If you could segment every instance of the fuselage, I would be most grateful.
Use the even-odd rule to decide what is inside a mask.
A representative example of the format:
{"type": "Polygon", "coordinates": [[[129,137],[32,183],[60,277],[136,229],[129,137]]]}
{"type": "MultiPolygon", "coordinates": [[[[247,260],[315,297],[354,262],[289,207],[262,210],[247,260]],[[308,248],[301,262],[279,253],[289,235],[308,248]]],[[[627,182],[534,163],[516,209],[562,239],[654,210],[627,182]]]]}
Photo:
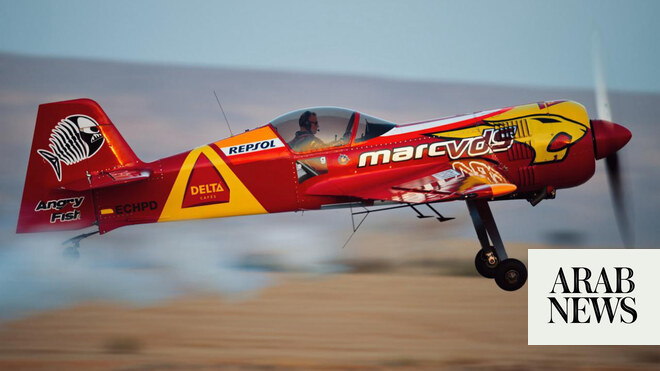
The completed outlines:
{"type": "MultiPolygon", "coordinates": [[[[139,164],[140,169],[149,169],[151,175],[143,181],[94,190],[94,202],[101,234],[121,226],[132,224],[318,209],[326,205],[368,200],[351,196],[356,189],[367,189],[392,179],[413,179],[430,167],[448,167],[456,171],[487,178],[502,177],[517,187],[516,193],[507,197],[520,197],[550,187],[554,189],[572,187],[583,183],[593,175],[595,167],[594,149],[590,122],[584,107],[571,101],[555,101],[506,108],[404,125],[392,125],[370,122],[357,112],[352,112],[339,136],[325,148],[295,153],[287,143],[292,131],[281,123],[295,122],[298,111],[256,129],[153,162],[139,164]]],[[[402,202],[426,202],[434,200],[410,199],[410,191],[397,200],[397,189],[390,189],[390,199],[402,202]]],[[[319,119],[323,127],[323,115],[319,119]]]]}

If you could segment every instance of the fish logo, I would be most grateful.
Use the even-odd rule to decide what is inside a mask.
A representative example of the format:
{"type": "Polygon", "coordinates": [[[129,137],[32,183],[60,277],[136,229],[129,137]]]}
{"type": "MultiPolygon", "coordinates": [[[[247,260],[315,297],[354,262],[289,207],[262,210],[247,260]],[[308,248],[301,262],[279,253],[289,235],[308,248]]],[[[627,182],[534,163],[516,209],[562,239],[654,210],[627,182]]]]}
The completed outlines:
{"type": "Polygon", "coordinates": [[[78,114],[69,116],[61,120],[52,130],[49,141],[49,145],[50,151],[43,149],[36,150],[52,167],[59,182],[62,178],[62,169],[61,162],[69,166],[90,158],[96,154],[102,146],[105,140],[100,131],[98,123],[93,119],[87,116],[78,114]]]}
{"type": "Polygon", "coordinates": [[[531,164],[541,164],[562,161],[566,156],[570,147],[583,138],[588,130],[588,126],[558,115],[538,114],[511,118],[506,120],[498,121],[485,120],[478,125],[460,129],[431,133],[426,135],[446,139],[460,139],[480,136],[485,130],[499,129],[498,135],[495,136],[495,140],[501,140],[505,137],[512,137],[518,143],[531,147],[534,151],[534,156],[531,164]]]}

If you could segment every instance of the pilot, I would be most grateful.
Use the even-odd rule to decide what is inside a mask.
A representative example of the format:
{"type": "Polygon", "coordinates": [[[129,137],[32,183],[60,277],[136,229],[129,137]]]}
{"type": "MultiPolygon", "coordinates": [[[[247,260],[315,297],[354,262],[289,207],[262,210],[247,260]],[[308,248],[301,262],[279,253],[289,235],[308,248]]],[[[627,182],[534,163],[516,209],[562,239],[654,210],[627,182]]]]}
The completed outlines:
{"type": "Polygon", "coordinates": [[[319,123],[315,112],[305,111],[299,118],[300,131],[295,132],[295,137],[288,144],[293,150],[298,152],[324,148],[326,145],[323,141],[315,136],[315,135],[319,129],[319,123]]]}

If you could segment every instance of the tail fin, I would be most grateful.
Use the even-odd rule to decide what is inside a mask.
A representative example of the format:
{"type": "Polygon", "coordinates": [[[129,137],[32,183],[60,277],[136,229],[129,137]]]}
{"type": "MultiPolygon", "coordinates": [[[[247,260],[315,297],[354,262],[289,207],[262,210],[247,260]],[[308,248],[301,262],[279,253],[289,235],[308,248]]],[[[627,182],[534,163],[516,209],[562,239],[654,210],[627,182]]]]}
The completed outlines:
{"type": "Polygon", "coordinates": [[[80,99],[40,105],[29,160],[16,233],[23,233],[53,230],[74,230],[96,225],[97,217],[91,187],[84,189],[79,186],[90,180],[93,175],[101,172],[136,166],[140,161],[96,102],[88,99],[80,99]]]}

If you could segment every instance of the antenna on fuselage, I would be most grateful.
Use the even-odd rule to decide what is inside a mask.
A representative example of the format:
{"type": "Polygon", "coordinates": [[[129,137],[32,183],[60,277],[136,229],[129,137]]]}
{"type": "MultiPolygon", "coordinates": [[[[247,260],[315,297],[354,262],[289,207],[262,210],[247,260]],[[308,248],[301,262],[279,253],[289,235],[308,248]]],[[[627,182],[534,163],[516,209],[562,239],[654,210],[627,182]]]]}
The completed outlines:
{"type": "Polygon", "coordinates": [[[231,135],[232,136],[234,135],[232,131],[226,115],[218,97],[215,90],[213,92],[217,102],[220,108],[225,120],[231,135]]]}

